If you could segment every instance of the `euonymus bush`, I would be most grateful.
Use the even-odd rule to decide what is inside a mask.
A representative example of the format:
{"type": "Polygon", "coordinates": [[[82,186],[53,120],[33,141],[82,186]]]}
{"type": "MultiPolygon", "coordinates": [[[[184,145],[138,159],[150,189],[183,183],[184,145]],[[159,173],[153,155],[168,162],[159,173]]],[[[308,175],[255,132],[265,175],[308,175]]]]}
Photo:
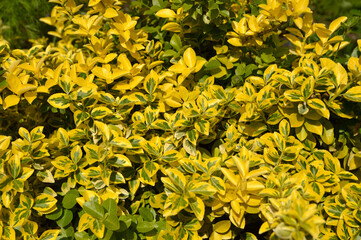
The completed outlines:
{"type": "Polygon", "coordinates": [[[349,43],[343,38],[351,23],[344,17],[337,18],[328,25],[315,22],[307,0],[195,0],[151,1],[90,0],[82,3],[71,0],[50,0],[54,5],[49,17],[40,19],[54,28],[50,33],[57,41],[45,44],[43,40],[36,41],[30,49],[11,49],[3,39],[0,48],[0,160],[0,236],[4,239],[165,239],[248,239],[341,239],[361,239],[361,131],[361,60],[359,56],[361,44],[340,59],[340,51],[349,43]]]}

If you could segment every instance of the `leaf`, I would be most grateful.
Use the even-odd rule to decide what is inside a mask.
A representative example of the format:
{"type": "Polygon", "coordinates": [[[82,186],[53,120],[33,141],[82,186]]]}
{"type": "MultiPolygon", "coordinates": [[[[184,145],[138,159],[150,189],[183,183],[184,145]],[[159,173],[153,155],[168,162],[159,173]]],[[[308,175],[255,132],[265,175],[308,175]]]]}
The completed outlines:
{"type": "Polygon", "coordinates": [[[101,219],[103,218],[105,213],[104,212],[104,208],[98,203],[94,201],[88,201],[83,203],[83,209],[90,215],[95,218],[101,219]]]}
{"type": "Polygon", "coordinates": [[[72,148],[71,153],[71,158],[74,162],[76,164],[80,161],[83,155],[83,153],[79,145],[76,145],[76,146],[72,148]]]}
{"type": "Polygon", "coordinates": [[[25,233],[27,234],[25,235],[35,235],[38,229],[38,224],[36,222],[28,220],[27,220],[22,224],[21,229],[21,231],[25,233]]]}
{"type": "Polygon", "coordinates": [[[361,102],[361,86],[356,86],[351,88],[345,93],[343,95],[346,99],[354,102],[361,102]]]}
{"type": "Polygon", "coordinates": [[[196,59],[196,55],[195,51],[191,48],[187,48],[184,53],[183,56],[184,61],[188,68],[194,68],[196,65],[197,60],[196,59]]]}
{"type": "Polygon", "coordinates": [[[199,197],[195,197],[195,198],[189,200],[189,204],[193,212],[199,221],[202,221],[204,217],[205,211],[205,206],[203,202],[199,197]]]}
{"type": "Polygon", "coordinates": [[[139,213],[145,221],[149,222],[153,222],[155,219],[155,214],[154,209],[152,212],[152,209],[144,207],[140,207],[142,208],[139,208],[139,213]]]}
{"type": "Polygon", "coordinates": [[[175,18],[177,16],[175,12],[173,10],[169,9],[162,9],[158,11],[155,15],[155,16],[163,18],[175,18]]]}
{"type": "Polygon", "coordinates": [[[321,136],[323,132],[323,128],[322,124],[318,121],[314,120],[306,120],[304,123],[305,128],[310,132],[314,133],[321,136]]]}
{"type": "Polygon", "coordinates": [[[282,135],[282,136],[286,138],[287,137],[289,136],[290,132],[290,125],[288,121],[284,119],[280,122],[279,127],[279,131],[282,135]]]}
{"type": "Polygon", "coordinates": [[[185,177],[179,170],[175,169],[166,169],[165,171],[167,175],[171,181],[172,184],[178,189],[179,189],[179,192],[183,192],[183,191],[185,187],[185,183],[186,185],[187,181],[185,177]]]}
{"type": "Polygon", "coordinates": [[[112,8],[107,8],[103,16],[107,18],[113,18],[118,16],[118,14],[116,10],[112,8]]]}
{"type": "Polygon", "coordinates": [[[144,168],[143,168],[144,170],[149,176],[150,177],[154,176],[158,171],[160,167],[158,166],[160,165],[155,162],[151,161],[148,161],[144,163],[144,168]]]}
{"type": "Polygon", "coordinates": [[[112,213],[114,214],[109,214],[107,218],[103,220],[103,222],[107,229],[114,231],[118,230],[120,227],[120,223],[116,215],[116,212],[112,213]]]}
{"type": "Polygon", "coordinates": [[[219,193],[219,194],[224,195],[226,192],[226,186],[223,179],[219,177],[213,176],[210,179],[210,181],[213,187],[215,187],[219,193]]]}
{"type": "Polygon", "coordinates": [[[65,209],[72,209],[77,203],[76,198],[79,197],[79,194],[77,190],[73,189],[69,191],[68,191],[64,197],[62,201],[62,204],[65,209]]]}
{"type": "Polygon", "coordinates": [[[16,95],[11,95],[7,96],[4,100],[3,104],[4,110],[10,107],[17,105],[20,101],[20,97],[16,95]]]}
{"type": "Polygon", "coordinates": [[[161,158],[163,161],[168,162],[174,162],[179,160],[183,157],[181,153],[176,150],[170,150],[166,152],[165,152],[161,158]]]}
{"type": "Polygon", "coordinates": [[[55,222],[57,223],[59,227],[63,228],[65,227],[72,222],[73,218],[73,214],[71,210],[67,209],[66,208],[63,212],[62,216],[55,222]]]}
{"type": "Polygon", "coordinates": [[[208,136],[209,134],[210,123],[206,120],[200,120],[196,121],[196,122],[194,126],[196,130],[200,133],[204,134],[204,135],[208,136]]]}
{"type": "Polygon", "coordinates": [[[90,116],[94,119],[100,119],[106,117],[106,116],[111,114],[113,113],[109,108],[105,107],[98,107],[94,108],[91,112],[90,116]]]}
{"type": "Polygon", "coordinates": [[[210,196],[214,195],[217,191],[218,190],[211,185],[211,184],[204,182],[199,182],[194,184],[192,181],[190,184],[189,182],[188,190],[189,192],[193,192],[193,193],[205,196],[210,196]]]}
{"type": "Polygon", "coordinates": [[[35,198],[35,200],[34,204],[33,209],[41,213],[43,212],[47,212],[49,210],[54,207],[57,202],[57,199],[50,195],[46,194],[41,194],[35,198]]]}
{"type": "Polygon", "coordinates": [[[350,239],[350,236],[348,232],[348,228],[344,221],[345,220],[339,220],[337,226],[337,236],[342,240],[346,240],[350,239]]]}
{"type": "Polygon", "coordinates": [[[78,101],[83,100],[87,98],[91,97],[95,90],[93,87],[82,87],[78,89],[76,93],[77,95],[77,99],[78,101]]]}
{"type": "Polygon", "coordinates": [[[341,17],[340,17],[332,21],[329,26],[329,30],[330,30],[332,34],[334,32],[342,25],[340,24],[346,22],[347,18],[348,17],[343,16],[341,17]]]}
{"type": "Polygon", "coordinates": [[[56,108],[63,109],[65,109],[69,107],[71,102],[70,98],[66,94],[62,93],[58,93],[51,95],[48,99],[48,103],[52,106],[56,108]]]}
{"type": "MultiPolygon", "coordinates": [[[[180,51],[182,47],[182,43],[181,39],[178,34],[173,34],[173,35],[170,41],[170,45],[176,50],[179,52],[180,51]]],[[[165,10],[164,8],[163,10],[165,10]]]]}
{"type": "Polygon", "coordinates": [[[313,93],[315,82],[314,78],[312,76],[305,79],[301,86],[301,93],[303,97],[305,100],[309,98],[313,93]]]}
{"type": "Polygon", "coordinates": [[[105,226],[101,221],[97,219],[93,219],[90,223],[90,229],[98,238],[102,239],[104,235],[105,230],[105,226]]]}
{"type": "Polygon", "coordinates": [[[54,177],[51,171],[49,170],[44,170],[42,171],[38,171],[37,173],[37,177],[41,182],[48,183],[54,183],[55,181],[54,177]]]}
{"type": "Polygon", "coordinates": [[[46,218],[52,220],[58,220],[63,214],[64,209],[62,208],[57,208],[55,211],[49,214],[46,214],[46,218]]]}
{"type": "Polygon", "coordinates": [[[13,179],[15,179],[19,176],[21,169],[20,157],[18,156],[12,156],[8,162],[8,167],[10,175],[13,179]]]}
{"type": "Polygon", "coordinates": [[[329,204],[325,204],[324,209],[329,216],[333,218],[340,218],[342,213],[345,209],[346,208],[341,205],[340,205],[337,203],[327,203],[329,204]]]}
{"type": "Polygon", "coordinates": [[[284,96],[290,101],[292,102],[296,102],[303,101],[303,98],[300,91],[298,90],[286,90],[288,91],[284,92],[284,96]]]}
{"type": "Polygon", "coordinates": [[[321,99],[313,98],[315,99],[311,99],[307,100],[307,105],[312,108],[321,112],[322,116],[326,118],[327,119],[329,119],[330,115],[330,113],[325,104],[321,99]]]}
{"type": "Polygon", "coordinates": [[[144,87],[145,91],[149,94],[153,94],[155,91],[158,85],[158,75],[155,71],[151,70],[150,74],[148,74],[144,81],[144,87]]]}
{"type": "Polygon", "coordinates": [[[227,230],[229,230],[231,226],[231,222],[228,220],[223,220],[218,222],[213,225],[213,231],[217,232],[218,233],[224,234],[225,233],[229,231],[227,230]]]}
{"type": "Polygon", "coordinates": [[[182,31],[182,27],[177,23],[173,22],[170,22],[164,25],[163,26],[161,29],[161,31],[165,30],[167,31],[176,32],[180,32],[182,31]]]}
{"type": "Polygon", "coordinates": [[[163,216],[165,217],[169,216],[173,216],[177,214],[182,210],[188,206],[188,201],[182,196],[172,193],[173,194],[169,195],[165,203],[164,207],[164,211],[163,216]]]}
{"type": "Polygon", "coordinates": [[[129,140],[123,137],[117,137],[113,139],[112,138],[111,144],[117,147],[126,148],[132,148],[132,144],[129,141],[129,140]]]}
{"type": "Polygon", "coordinates": [[[141,233],[146,233],[151,231],[158,226],[157,225],[157,224],[153,222],[141,221],[139,222],[138,223],[136,229],[141,233]]]}
{"type": "Polygon", "coordinates": [[[119,154],[115,154],[110,158],[108,159],[108,163],[111,165],[115,167],[131,167],[132,165],[130,161],[125,155],[119,154]]]}
{"type": "Polygon", "coordinates": [[[39,240],[55,240],[59,234],[61,230],[47,230],[43,232],[39,238],[39,240]]]}

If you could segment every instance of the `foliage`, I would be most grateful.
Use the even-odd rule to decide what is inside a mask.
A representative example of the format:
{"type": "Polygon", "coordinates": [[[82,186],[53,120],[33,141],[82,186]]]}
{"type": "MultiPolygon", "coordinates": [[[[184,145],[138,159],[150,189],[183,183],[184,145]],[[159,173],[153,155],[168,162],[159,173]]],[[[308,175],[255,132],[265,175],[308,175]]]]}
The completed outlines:
{"type": "Polygon", "coordinates": [[[27,48],[31,47],[31,39],[37,39],[44,36],[44,35],[50,28],[46,24],[39,22],[39,18],[44,17],[50,12],[51,8],[50,2],[49,4],[47,0],[33,0],[29,1],[23,0],[12,0],[8,1],[0,1],[0,8],[2,9],[0,12],[0,33],[9,43],[13,48],[27,48]]]}
{"type": "Polygon", "coordinates": [[[339,17],[327,25],[315,22],[307,0],[204,1],[174,0],[132,1],[92,0],[82,3],[71,0],[51,0],[55,5],[49,16],[40,19],[55,29],[48,33],[59,40],[46,44],[38,39],[29,50],[12,49],[5,41],[0,42],[0,71],[0,194],[0,236],[4,239],[203,239],[359,239],[361,235],[361,183],[360,109],[361,95],[361,40],[357,41],[358,47],[346,58],[339,52],[349,44],[344,37],[348,22],[347,17],[339,17]]]}

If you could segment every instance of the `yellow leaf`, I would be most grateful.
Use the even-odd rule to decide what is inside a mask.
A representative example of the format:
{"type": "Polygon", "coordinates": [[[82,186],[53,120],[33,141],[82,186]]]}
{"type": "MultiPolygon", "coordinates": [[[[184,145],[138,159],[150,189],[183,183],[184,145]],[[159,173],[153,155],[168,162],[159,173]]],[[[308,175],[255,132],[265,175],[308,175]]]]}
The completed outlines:
{"type": "Polygon", "coordinates": [[[349,100],[355,102],[361,102],[361,86],[355,86],[357,87],[353,87],[348,90],[345,94],[343,94],[344,97],[349,100]]]}
{"type": "Polygon", "coordinates": [[[0,150],[6,150],[10,144],[11,137],[9,136],[0,135],[0,150]]]}
{"type": "Polygon", "coordinates": [[[184,71],[188,70],[187,67],[181,59],[180,61],[169,68],[169,72],[170,71],[177,73],[184,73],[184,71]]]}
{"type": "Polygon", "coordinates": [[[331,31],[331,33],[335,32],[340,26],[342,22],[343,24],[347,19],[347,17],[343,16],[341,17],[340,17],[331,22],[329,26],[329,30],[331,31]]]}
{"type": "Polygon", "coordinates": [[[113,8],[107,8],[104,14],[104,17],[109,18],[113,18],[118,16],[118,15],[117,11],[113,8]]]}
{"type": "Polygon", "coordinates": [[[195,51],[191,48],[187,48],[184,53],[183,56],[184,61],[186,65],[190,68],[191,68],[195,67],[196,63],[196,56],[195,51]]]}
{"type": "Polygon", "coordinates": [[[297,113],[294,113],[290,114],[288,118],[292,128],[298,127],[302,126],[305,120],[305,118],[301,115],[297,113]]]}
{"type": "Polygon", "coordinates": [[[158,17],[165,18],[175,18],[177,16],[175,12],[173,10],[169,9],[163,9],[159,10],[155,15],[158,17]]]}
{"type": "Polygon", "coordinates": [[[90,222],[93,218],[87,213],[84,213],[80,218],[78,225],[78,231],[81,232],[89,228],[90,226],[90,222]]]}
{"type": "Polygon", "coordinates": [[[4,109],[4,110],[10,107],[14,106],[18,104],[20,100],[20,97],[16,95],[10,95],[8,96],[4,99],[3,105],[4,109]]]}
{"type": "Polygon", "coordinates": [[[213,231],[218,232],[216,233],[221,233],[221,234],[225,233],[229,230],[231,226],[231,222],[228,220],[222,220],[224,221],[217,222],[217,223],[213,225],[213,231]]]}
{"type": "Polygon", "coordinates": [[[100,0],[89,0],[88,6],[89,4],[90,8],[92,6],[94,6],[100,2],[102,1],[100,0]]]}
{"type": "Polygon", "coordinates": [[[166,24],[161,28],[161,31],[165,30],[173,32],[181,32],[182,30],[181,26],[177,23],[173,22],[170,22],[166,24]]]}
{"type": "Polygon", "coordinates": [[[243,46],[243,44],[239,38],[231,38],[227,40],[229,44],[230,44],[237,47],[243,46]]]}
{"type": "Polygon", "coordinates": [[[247,191],[259,191],[265,188],[263,184],[261,182],[257,181],[248,181],[247,184],[247,191]]]}
{"type": "Polygon", "coordinates": [[[37,92],[26,92],[24,95],[25,98],[28,102],[30,104],[35,100],[37,96],[37,92]]]}
{"type": "Polygon", "coordinates": [[[111,62],[111,61],[117,57],[117,54],[115,53],[111,53],[107,55],[106,56],[103,61],[105,63],[111,62]]]}
{"type": "Polygon", "coordinates": [[[312,120],[306,120],[304,123],[305,128],[310,132],[314,133],[321,136],[323,132],[323,128],[322,124],[318,121],[312,120]]]}
{"type": "Polygon", "coordinates": [[[6,80],[8,84],[8,88],[13,92],[18,95],[20,95],[25,92],[36,89],[36,86],[31,84],[23,84],[19,78],[13,74],[9,73],[6,80]]]}

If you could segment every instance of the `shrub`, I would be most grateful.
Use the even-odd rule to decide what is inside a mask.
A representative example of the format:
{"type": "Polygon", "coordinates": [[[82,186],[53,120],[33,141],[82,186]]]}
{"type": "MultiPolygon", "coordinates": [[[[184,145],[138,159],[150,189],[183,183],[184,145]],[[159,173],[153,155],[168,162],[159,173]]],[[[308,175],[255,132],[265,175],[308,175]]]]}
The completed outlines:
{"type": "Polygon", "coordinates": [[[142,1],[94,0],[80,4],[72,0],[51,0],[55,5],[50,15],[40,20],[55,28],[48,33],[60,40],[45,45],[40,39],[29,50],[11,49],[4,40],[1,44],[0,115],[0,156],[1,160],[0,183],[1,198],[0,233],[3,239],[255,239],[357,239],[361,237],[360,133],[361,71],[361,42],[345,62],[338,55],[348,44],[343,35],[350,25],[346,17],[335,18],[328,26],[315,22],[307,0],[238,1],[234,0],[211,1],[165,0],[142,1]]]}

